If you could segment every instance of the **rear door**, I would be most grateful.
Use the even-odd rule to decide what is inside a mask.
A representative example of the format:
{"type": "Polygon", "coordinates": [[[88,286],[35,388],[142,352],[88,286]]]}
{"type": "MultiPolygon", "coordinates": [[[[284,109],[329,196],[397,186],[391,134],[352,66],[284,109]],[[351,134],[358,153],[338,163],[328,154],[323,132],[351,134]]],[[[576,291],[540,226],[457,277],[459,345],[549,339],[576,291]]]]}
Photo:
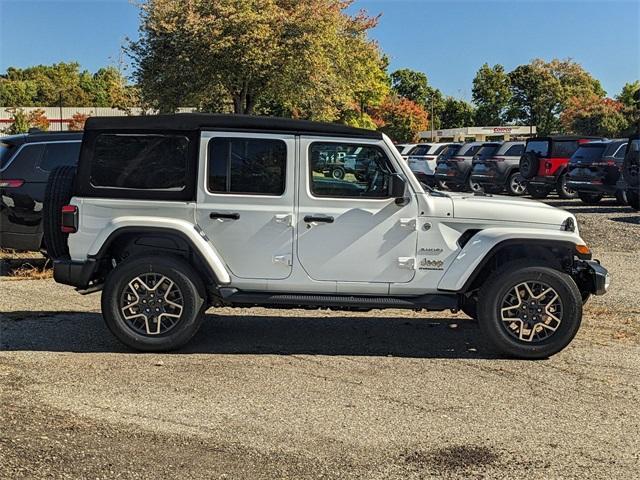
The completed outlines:
{"type": "Polygon", "coordinates": [[[240,279],[285,279],[292,271],[296,141],[294,135],[280,135],[228,132],[203,132],[201,141],[198,198],[196,213],[198,224],[208,236],[232,274],[240,279]]]}

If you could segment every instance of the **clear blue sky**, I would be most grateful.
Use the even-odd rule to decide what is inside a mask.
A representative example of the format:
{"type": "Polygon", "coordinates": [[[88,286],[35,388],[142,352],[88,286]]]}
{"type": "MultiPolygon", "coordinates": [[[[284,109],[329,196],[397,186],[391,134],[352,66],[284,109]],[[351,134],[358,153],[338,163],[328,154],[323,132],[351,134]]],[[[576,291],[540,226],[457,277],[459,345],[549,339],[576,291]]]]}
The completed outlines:
{"type": "MultiPolygon", "coordinates": [[[[391,69],[410,68],[425,72],[431,83],[447,94],[470,99],[471,83],[476,71],[484,62],[502,64],[509,70],[536,57],[547,59],[572,57],[600,80],[610,96],[618,93],[624,83],[640,79],[640,0],[626,1],[603,0],[535,1],[506,0],[500,1],[360,0],[351,9],[365,8],[370,14],[382,14],[379,25],[372,34],[391,59],[391,69]]],[[[128,0],[86,0],[82,1],[0,0],[0,71],[4,72],[8,66],[26,67],[31,65],[76,60],[85,68],[94,71],[103,65],[115,64],[125,37],[137,37],[138,9],[128,0]]]]}

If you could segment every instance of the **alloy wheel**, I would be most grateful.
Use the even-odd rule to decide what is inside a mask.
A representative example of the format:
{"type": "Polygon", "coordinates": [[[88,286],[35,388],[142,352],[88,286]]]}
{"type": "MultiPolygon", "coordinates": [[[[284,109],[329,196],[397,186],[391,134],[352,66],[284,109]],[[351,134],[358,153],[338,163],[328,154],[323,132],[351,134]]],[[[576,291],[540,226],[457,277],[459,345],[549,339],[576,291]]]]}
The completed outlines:
{"type": "Polygon", "coordinates": [[[121,296],[119,307],[126,325],[136,333],[147,336],[163,335],[175,327],[180,321],[184,307],[184,299],[181,290],[171,279],[164,275],[156,273],[147,273],[133,278],[124,289],[121,296]]]}
{"type": "Polygon", "coordinates": [[[546,283],[533,281],[520,283],[512,287],[504,296],[500,305],[500,317],[502,325],[509,335],[523,342],[534,343],[544,341],[553,335],[561,325],[563,316],[563,303],[558,293],[546,283]]]}
{"type": "Polygon", "coordinates": [[[511,177],[510,182],[510,191],[515,195],[522,195],[525,193],[526,187],[523,183],[523,180],[520,174],[516,174],[511,177]]]}

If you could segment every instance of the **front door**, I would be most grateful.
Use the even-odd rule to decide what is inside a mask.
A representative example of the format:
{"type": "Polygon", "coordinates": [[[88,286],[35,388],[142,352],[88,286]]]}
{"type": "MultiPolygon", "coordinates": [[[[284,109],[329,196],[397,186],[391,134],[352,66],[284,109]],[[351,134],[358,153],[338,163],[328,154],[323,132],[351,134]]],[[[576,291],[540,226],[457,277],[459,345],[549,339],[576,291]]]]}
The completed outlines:
{"type": "Polygon", "coordinates": [[[382,141],[350,140],[329,140],[302,137],[300,142],[299,205],[297,216],[297,254],[301,265],[312,279],[322,281],[378,283],[403,283],[413,280],[415,269],[417,202],[413,199],[401,206],[390,195],[390,176],[398,170],[394,165],[395,160],[382,141]],[[321,166],[338,158],[344,165],[345,174],[342,179],[327,175],[321,166]]]}
{"type": "Polygon", "coordinates": [[[283,279],[288,277],[292,270],[296,143],[295,136],[260,134],[216,132],[203,132],[201,141],[197,217],[198,224],[205,232],[234,276],[246,279],[283,279]]]}

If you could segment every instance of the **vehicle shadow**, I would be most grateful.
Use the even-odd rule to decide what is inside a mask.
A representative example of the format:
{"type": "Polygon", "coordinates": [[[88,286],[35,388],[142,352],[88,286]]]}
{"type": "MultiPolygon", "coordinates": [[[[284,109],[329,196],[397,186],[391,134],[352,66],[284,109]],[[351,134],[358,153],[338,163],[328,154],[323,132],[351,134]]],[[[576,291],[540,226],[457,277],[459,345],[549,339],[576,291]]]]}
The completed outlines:
{"type": "MultiPolygon", "coordinates": [[[[423,318],[381,317],[348,317],[337,311],[334,316],[320,317],[223,315],[207,315],[199,332],[186,347],[171,354],[222,354],[289,355],[295,354],[398,357],[417,358],[497,358],[501,357],[486,344],[476,323],[466,319],[434,318],[426,314],[423,318]]],[[[10,312],[0,314],[0,349],[4,351],[38,351],[92,353],[133,353],[133,351],[119,343],[108,330],[99,313],[57,312],[10,312]]]]}
{"type": "Polygon", "coordinates": [[[610,220],[618,222],[627,223],[636,225],[640,225],[640,215],[636,216],[626,217],[618,217],[610,218],[610,220]]]}

